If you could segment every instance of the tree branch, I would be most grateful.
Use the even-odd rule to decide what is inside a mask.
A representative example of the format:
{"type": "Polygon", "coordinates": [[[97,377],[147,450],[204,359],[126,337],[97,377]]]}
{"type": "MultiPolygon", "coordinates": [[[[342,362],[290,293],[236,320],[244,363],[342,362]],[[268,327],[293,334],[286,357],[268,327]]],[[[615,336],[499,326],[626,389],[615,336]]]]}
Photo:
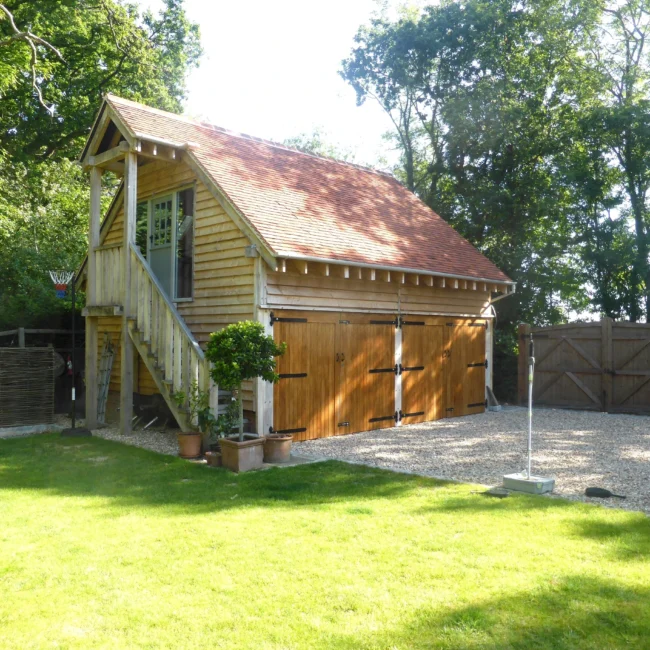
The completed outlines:
{"type": "Polygon", "coordinates": [[[36,46],[40,45],[52,51],[60,61],[65,62],[61,52],[53,45],[46,40],[34,34],[30,31],[21,31],[16,24],[13,15],[4,4],[0,4],[0,11],[4,13],[14,33],[0,42],[0,47],[4,47],[20,41],[24,42],[30,49],[31,58],[30,61],[30,66],[32,81],[32,85],[37,95],[40,105],[44,108],[51,114],[54,112],[54,105],[48,107],[45,103],[37,76],[38,54],[36,46]]]}

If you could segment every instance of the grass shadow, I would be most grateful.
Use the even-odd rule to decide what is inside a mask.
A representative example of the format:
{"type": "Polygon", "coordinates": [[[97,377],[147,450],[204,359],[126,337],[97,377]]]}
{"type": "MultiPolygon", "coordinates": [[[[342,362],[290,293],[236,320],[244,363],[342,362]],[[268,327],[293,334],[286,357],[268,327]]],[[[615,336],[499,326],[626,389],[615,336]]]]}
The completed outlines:
{"type": "Polygon", "coordinates": [[[646,648],[650,632],[650,590],[647,586],[631,585],[611,579],[588,578],[576,574],[550,580],[545,584],[531,585],[530,589],[463,604],[450,603],[416,610],[405,623],[376,635],[359,638],[344,632],[329,643],[329,647],[343,649],[388,648],[457,650],[461,649],[500,650],[592,650],[596,648],[646,648]]]}
{"type": "MultiPolygon", "coordinates": [[[[54,494],[90,497],[108,497],[130,507],[164,508],[166,513],[176,511],[184,514],[260,506],[267,507],[290,505],[316,507],[352,499],[369,500],[392,498],[416,488],[425,479],[334,461],[282,468],[276,468],[239,475],[146,450],[98,438],[86,439],[63,439],[55,433],[35,437],[0,441],[0,489],[41,490],[54,494]]],[[[445,483],[429,481],[428,485],[441,485],[445,483]]]]}

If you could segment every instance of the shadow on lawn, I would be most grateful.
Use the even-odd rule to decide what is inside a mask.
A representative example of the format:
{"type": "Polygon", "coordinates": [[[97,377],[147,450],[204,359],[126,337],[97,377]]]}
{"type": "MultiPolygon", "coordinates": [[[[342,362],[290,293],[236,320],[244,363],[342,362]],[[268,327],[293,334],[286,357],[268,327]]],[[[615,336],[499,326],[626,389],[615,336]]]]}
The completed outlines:
{"type": "Polygon", "coordinates": [[[438,605],[434,608],[423,608],[413,613],[406,624],[393,627],[387,625],[383,632],[362,639],[343,633],[327,645],[333,648],[407,648],[411,649],[428,648],[444,649],[519,650],[591,650],[597,648],[645,648],[650,634],[650,588],[626,585],[613,580],[595,579],[577,575],[569,575],[531,585],[530,589],[467,605],[438,605]]]}
{"type": "Polygon", "coordinates": [[[55,494],[117,499],[123,507],[164,508],[166,514],[172,513],[185,514],[254,507],[316,506],[358,499],[381,499],[399,496],[425,483],[428,488],[447,485],[442,482],[433,483],[429,480],[334,461],[261,471],[239,475],[172,457],[102,439],[63,439],[56,434],[0,441],[0,489],[40,489],[55,494]]]}

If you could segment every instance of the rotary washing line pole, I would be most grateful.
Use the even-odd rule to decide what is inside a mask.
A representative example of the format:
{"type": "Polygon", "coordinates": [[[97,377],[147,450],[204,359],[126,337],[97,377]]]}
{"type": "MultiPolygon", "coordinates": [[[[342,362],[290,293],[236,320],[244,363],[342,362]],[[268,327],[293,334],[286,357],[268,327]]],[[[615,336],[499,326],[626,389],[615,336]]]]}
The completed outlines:
{"type": "MultiPolygon", "coordinates": [[[[534,369],[535,365],[533,336],[531,332],[529,335],[528,348],[528,425],[527,448],[527,466],[525,470],[521,472],[503,476],[503,487],[507,489],[526,492],[534,494],[542,494],[553,490],[555,481],[551,478],[532,476],[532,427],[533,405],[533,391],[534,369]]],[[[520,343],[525,345],[525,340],[520,343]]]]}
{"type": "Polygon", "coordinates": [[[528,455],[527,462],[527,479],[531,478],[532,437],[533,397],[533,391],[534,369],[535,362],[534,355],[534,344],[532,334],[531,332],[529,335],[529,356],[528,367],[529,371],[528,378],[528,440],[527,451],[528,455]]]}

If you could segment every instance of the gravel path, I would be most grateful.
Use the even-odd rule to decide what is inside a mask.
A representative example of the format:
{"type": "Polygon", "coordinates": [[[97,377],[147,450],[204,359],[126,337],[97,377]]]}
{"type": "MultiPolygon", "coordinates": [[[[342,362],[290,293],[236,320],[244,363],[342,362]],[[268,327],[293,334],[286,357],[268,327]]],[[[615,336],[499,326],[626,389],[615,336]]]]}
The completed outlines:
{"type": "Polygon", "coordinates": [[[176,435],[177,431],[169,429],[157,429],[137,430],[126,436],[120,433],[119,428],[101,428],[91,432],[95,436],[129,445],[135,446],[143,448],[167,455],[178,456],[178,444],[176,435]]]}
{"type": "MultiPolygon", "coordinates": [[[[294,444],[295,453],[304,456],[332,458],[425,475],[498,486],[504,474],[524,470],[526,461],[527,410],[519,407],[506,407],[500,412],[488,412],[484,414],[303,442],[294,444]]],[[[534,414],[533,473],[556,478],[555,494],[571,499],[650,513],[650,417],[552,409],[537,409],[534,414]],[[627,496],[627,500],[609,500],[591,499],[584,496],[584,489],[589,486],[599,486],[627,496]]]]}

